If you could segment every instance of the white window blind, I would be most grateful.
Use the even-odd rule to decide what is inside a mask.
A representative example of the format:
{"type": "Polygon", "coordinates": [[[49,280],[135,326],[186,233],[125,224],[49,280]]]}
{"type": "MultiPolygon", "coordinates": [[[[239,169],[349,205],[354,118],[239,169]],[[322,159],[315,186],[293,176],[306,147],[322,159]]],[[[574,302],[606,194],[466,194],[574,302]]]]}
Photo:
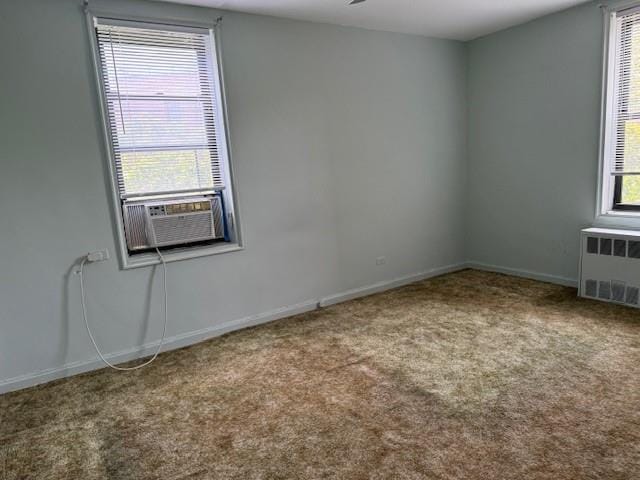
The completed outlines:
{"type": "Polygon", "coordinates": [[[611,162],[611,174],[618,175],[640,174],[640,9],[635,9],[616,13],[615,20],[615,66],[613,128],[613,158],[611,162]]]}
{"type": "Polygon", "coordinates": [[[214,74],[212,49],[213,39],[210,30],[142,24],[97,18],[95,23],[103,86],[119,192],[122,199],[141,196],[213,190],[222,188],[220,137],[217,121],[216,93],[218,80],[214,74]]]}

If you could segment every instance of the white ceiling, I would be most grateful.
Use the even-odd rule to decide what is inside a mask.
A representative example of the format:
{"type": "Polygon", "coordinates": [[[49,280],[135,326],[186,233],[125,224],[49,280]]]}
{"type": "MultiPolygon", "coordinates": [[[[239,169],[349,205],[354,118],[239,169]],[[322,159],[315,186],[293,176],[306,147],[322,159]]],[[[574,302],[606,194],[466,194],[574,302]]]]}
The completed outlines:
{"type": "Polygon", "coordinates": [[[367,0],[363,3],[348,6],[349,0],[164,0],[179,3],[206,6],[224,9],[335,24],[461,40],[470,40],[532,19],[582,3],[588,0],[367,0]]]}

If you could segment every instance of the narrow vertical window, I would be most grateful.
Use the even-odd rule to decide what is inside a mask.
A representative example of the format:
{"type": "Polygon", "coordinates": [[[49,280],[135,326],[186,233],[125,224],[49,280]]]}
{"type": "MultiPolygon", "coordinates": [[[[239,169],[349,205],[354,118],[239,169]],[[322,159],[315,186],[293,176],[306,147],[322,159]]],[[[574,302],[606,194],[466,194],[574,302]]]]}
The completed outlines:
{"type": "Polygon", "coordinates": [[[605,152],[605,179],[609,184],[609,188],[602,190],[610,197],[603,199],[604,204],[615,210],[640,211],[640,9],[635,8],[612,13],[610,26],[612,30],[609,54],[610,83],[608,95],[607,135],[608,139],[605,152]]]}
{"type": "Polygon", "coordinates": [[[94,22],[101,87],[118,201],[120,205],[128,255],[143,253],[152,248],[187,248],[234,240],[232,197],[220,83],[213,32],[209,29],[96,18],[94,22]]]}

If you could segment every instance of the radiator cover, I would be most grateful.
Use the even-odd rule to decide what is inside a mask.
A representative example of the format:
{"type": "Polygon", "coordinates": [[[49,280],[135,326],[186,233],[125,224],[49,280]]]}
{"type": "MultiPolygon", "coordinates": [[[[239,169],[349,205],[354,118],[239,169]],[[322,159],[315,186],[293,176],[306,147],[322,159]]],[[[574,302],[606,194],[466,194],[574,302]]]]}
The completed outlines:
{"type": "Polygon", "coordinates": [[[581,231],[581,251],[579,293],[581,297],[640,308],[640,232],[625,230],[597,228],[588,228],[581,231]]]}

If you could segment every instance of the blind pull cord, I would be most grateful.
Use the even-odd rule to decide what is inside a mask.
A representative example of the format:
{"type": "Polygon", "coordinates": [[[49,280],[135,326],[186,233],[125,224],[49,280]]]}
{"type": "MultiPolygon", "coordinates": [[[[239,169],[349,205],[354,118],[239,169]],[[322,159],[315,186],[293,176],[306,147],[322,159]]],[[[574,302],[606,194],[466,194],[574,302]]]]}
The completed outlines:
{"type": "Polygon", "coordinates": [[[126,130],[122,107],[121,98],[117,68],[113,47],[113,43],[112,34],[109,30],[110,49],[113,63],[114,67],[114,73],[116,84],[119,108],[119,112],[121,117],[123,132],[123,134],[126,134],[126,130]]]}

